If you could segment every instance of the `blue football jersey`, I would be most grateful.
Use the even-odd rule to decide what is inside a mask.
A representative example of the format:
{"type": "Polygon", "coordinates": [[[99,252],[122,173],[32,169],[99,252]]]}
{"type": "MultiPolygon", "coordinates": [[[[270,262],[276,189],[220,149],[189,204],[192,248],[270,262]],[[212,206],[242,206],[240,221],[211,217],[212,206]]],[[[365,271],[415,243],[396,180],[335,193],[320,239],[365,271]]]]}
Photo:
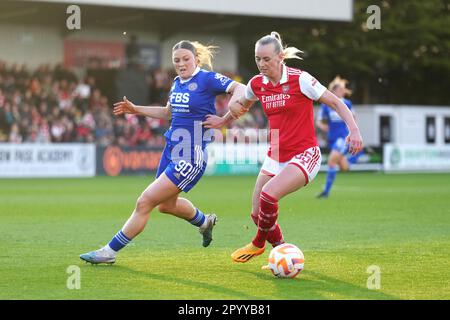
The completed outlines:
{"type": "Polygon", "coordinates": [[[163,173],[181,190],[188,192],[198,182],[205,172],[207,164],[207,152],[205,148],[212,139],[212,129],[209,136],[204,135],[206,130],[202,125],[208,114],[216,115],[215,102],[216,96],[228,91],[233,82],[231,79],[218,73],[197,68],[190,79],[183,80],[178,77],[175,78],[169,94],[169,101],[172,111],[171,127],[165,132],[166,143],[157,172],[157,178],[163,173]]]}
{"type": "MultiPolygon", "coordinates": [[[[349,134],[348,129],[345,123],[334,109],[325,104],[321,104],[321,106],[318,118],[320,120],[325,120],[328,124],[329,128],[328,135],[328,143],[330,146],[333,145],[336,140],[340,138],[344,138],[349,134]]],[[[347,106],[352,111],[352,105],[351,101],[346,99],[341,99],[347,106]]]]}
{"type": "Polygon", "coordinates": [[[201,121],[205,120],[205,116],[209,114],[216,114],[215,103],[215,96],[226,92],[233,81],[227,77],[218,73],[198,68],[192,77],[188,80],[183,80],[178,77],[175,78],[169,94],[169,101],[172,108],[172,126],[185,125],[190,125],[194,120],[201,121]]]}
{"type": "MultiPolygon", "coordinates": [[[[184,80],[179,77],[175,78],[169,94],[169,100],[172,110],[172,115],[171,126],[165,134],[169,141],[177,142],[179,134],[172,134],[177,129],[182,129],[189,130],[190,134],[194,134],[194,123],[198,127],[200,123],[206,119],[206,115],[211,114],[216,115],[215,100],[216,96],[220,94],[226,93],[233,82],[230,78],[215,72],[197,68],[190,79],[184,80]]],[[[205,130],[202,126],[202,135],[205,130]]],[[[194,145],[194,140],[190,142],[194,145]]]]}

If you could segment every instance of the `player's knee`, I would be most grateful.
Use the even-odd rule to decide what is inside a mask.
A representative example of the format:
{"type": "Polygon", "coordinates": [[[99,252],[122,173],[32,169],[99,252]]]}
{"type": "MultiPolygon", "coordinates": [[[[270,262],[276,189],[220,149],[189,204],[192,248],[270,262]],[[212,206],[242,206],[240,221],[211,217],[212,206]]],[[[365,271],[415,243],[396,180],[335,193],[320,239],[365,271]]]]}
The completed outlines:
{"type": "Polygon", "coordinates": [[[261,204],[261,199],[267,197],[271,200],[269,201],[276,201],[276,203],[279,199],[278,196],[276,192],[276,190],[271,189],[269,185],[268,187],[267,185],[263,187],[259,200],[261,204]]]}
{"type": "Polygon", "coordinates": [[[342,157],[342,155],[336,151],[332,151],[330,155],[329,156],[327,163],[329,167],[334,167],[338,165],[339,164],[342,157]]]}
{"type": "Polygon", "coordinates": [[[330,157],[327,163],[328,167],[336,167],[338,164],[336,160],[336,159],[330,157]]]}
{"type": "Polygon", "coordinates": [[[152,199],[144,195],[142,195],[137,199],[136,204],[136,210],[138,213],[142,213],[144,214],[148,213],[154,208],[156,204],[153,203],[152,199]]]}
{"type": "Polygon", "coordinates": [[[168,204],[163,203],[158,206],[158,211],[161,213],[167,213],[165,214],[173,212],[173,206],[168,204]]]}

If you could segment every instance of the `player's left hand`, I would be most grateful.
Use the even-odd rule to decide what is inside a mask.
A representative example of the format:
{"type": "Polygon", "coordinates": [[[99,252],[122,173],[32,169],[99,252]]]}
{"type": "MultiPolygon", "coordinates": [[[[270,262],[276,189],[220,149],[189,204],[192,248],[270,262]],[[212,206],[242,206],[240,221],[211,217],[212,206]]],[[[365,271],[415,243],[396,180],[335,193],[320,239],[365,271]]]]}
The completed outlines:
{"type": "Polygon", "coordinates": [[[229,106],[229,110],[233,118],[236,120],[248,111],[248,109],[244,108],[244,106],[240,103],[235,103],[229,106]]]}
{"type": "Polygon", "coordinates": [[[221,117],[214,115],[207,115],[206,118],[206,120],[202,122],[202,124],[205,128],[214,129],[219,129],[224,126],[225,122],[225,120],[221,117]]]}
{"type": "Polygon", "coordinates": [[[354,155],[361,151],[363,147],[363,142],[361,134],[360,135],[359,129],[355,129],[357,130],[350,131],[350,132],[346,139],[346,142],[349,147],[349,152],[353,155],[354,155]]]}

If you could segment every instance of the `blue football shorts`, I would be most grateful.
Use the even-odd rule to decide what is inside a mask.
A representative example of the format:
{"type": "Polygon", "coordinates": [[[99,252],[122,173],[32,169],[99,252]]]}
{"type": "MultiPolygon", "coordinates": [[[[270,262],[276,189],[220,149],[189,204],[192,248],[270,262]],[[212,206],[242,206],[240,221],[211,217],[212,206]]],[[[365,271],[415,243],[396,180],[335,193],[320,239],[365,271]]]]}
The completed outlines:
{"type": "Polygon", "coordinates": [[[170,144],[166,144],[162,154],[156,177],[158,177],[164,172],[169,179],[182,191],[187,192],[194,187],[203,175],[206,169],[207,163],[207,150],[199,145],[192,146],[190,156],[183,157],[177,156],[176,157],[172,154],[174,146],[170,144]]]}
{"type": "Polygon", "coordinates": [[[349,147],[346,143],[345,138],[341,137],[342,138],[339,138],[333,143],[331,147],[331,151],[336,151],[343,155],[347,154],[349,147]]]}

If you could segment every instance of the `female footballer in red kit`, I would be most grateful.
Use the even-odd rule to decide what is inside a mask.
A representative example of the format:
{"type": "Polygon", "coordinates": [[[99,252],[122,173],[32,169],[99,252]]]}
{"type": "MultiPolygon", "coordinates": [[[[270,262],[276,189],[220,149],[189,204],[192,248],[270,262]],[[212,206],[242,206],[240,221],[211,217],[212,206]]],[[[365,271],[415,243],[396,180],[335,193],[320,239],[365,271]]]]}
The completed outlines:
{"type": "Polygon", "coordinates": [[[361,150],[363,144],[359,129],[354,120],[352,113],[341,100],[328,90],[316,79],[307,72],[286,66],[284,60],[292,58],[300,59],[297,54],[303,52],[294,47],[284,48],[280,35],[275,31],[258,40],[255,45],[255,60],[260,73],[252,78],[247,85],[245,96],[230,106],[231,114],[236,118],[248,111],[255,101],[259,100],[269,121],[271,142],[270,147],[257,179],[253,194],[251,217],[258,228],[257,233],[250,243],[232,253],[231,257],[236,262],[246,262],[264,252],[266,241],[275,246],[284,243],[283,234],[277,222],[278,214],[278,202],[285,196],[304,187],[313,180],[319,171],[321,160],[321,154],[315,135],[313,101],[323,103],[334,109],[345,122],[349,130],[349,134],[346,139],[350,153],[355,154],[361,150]]]}

